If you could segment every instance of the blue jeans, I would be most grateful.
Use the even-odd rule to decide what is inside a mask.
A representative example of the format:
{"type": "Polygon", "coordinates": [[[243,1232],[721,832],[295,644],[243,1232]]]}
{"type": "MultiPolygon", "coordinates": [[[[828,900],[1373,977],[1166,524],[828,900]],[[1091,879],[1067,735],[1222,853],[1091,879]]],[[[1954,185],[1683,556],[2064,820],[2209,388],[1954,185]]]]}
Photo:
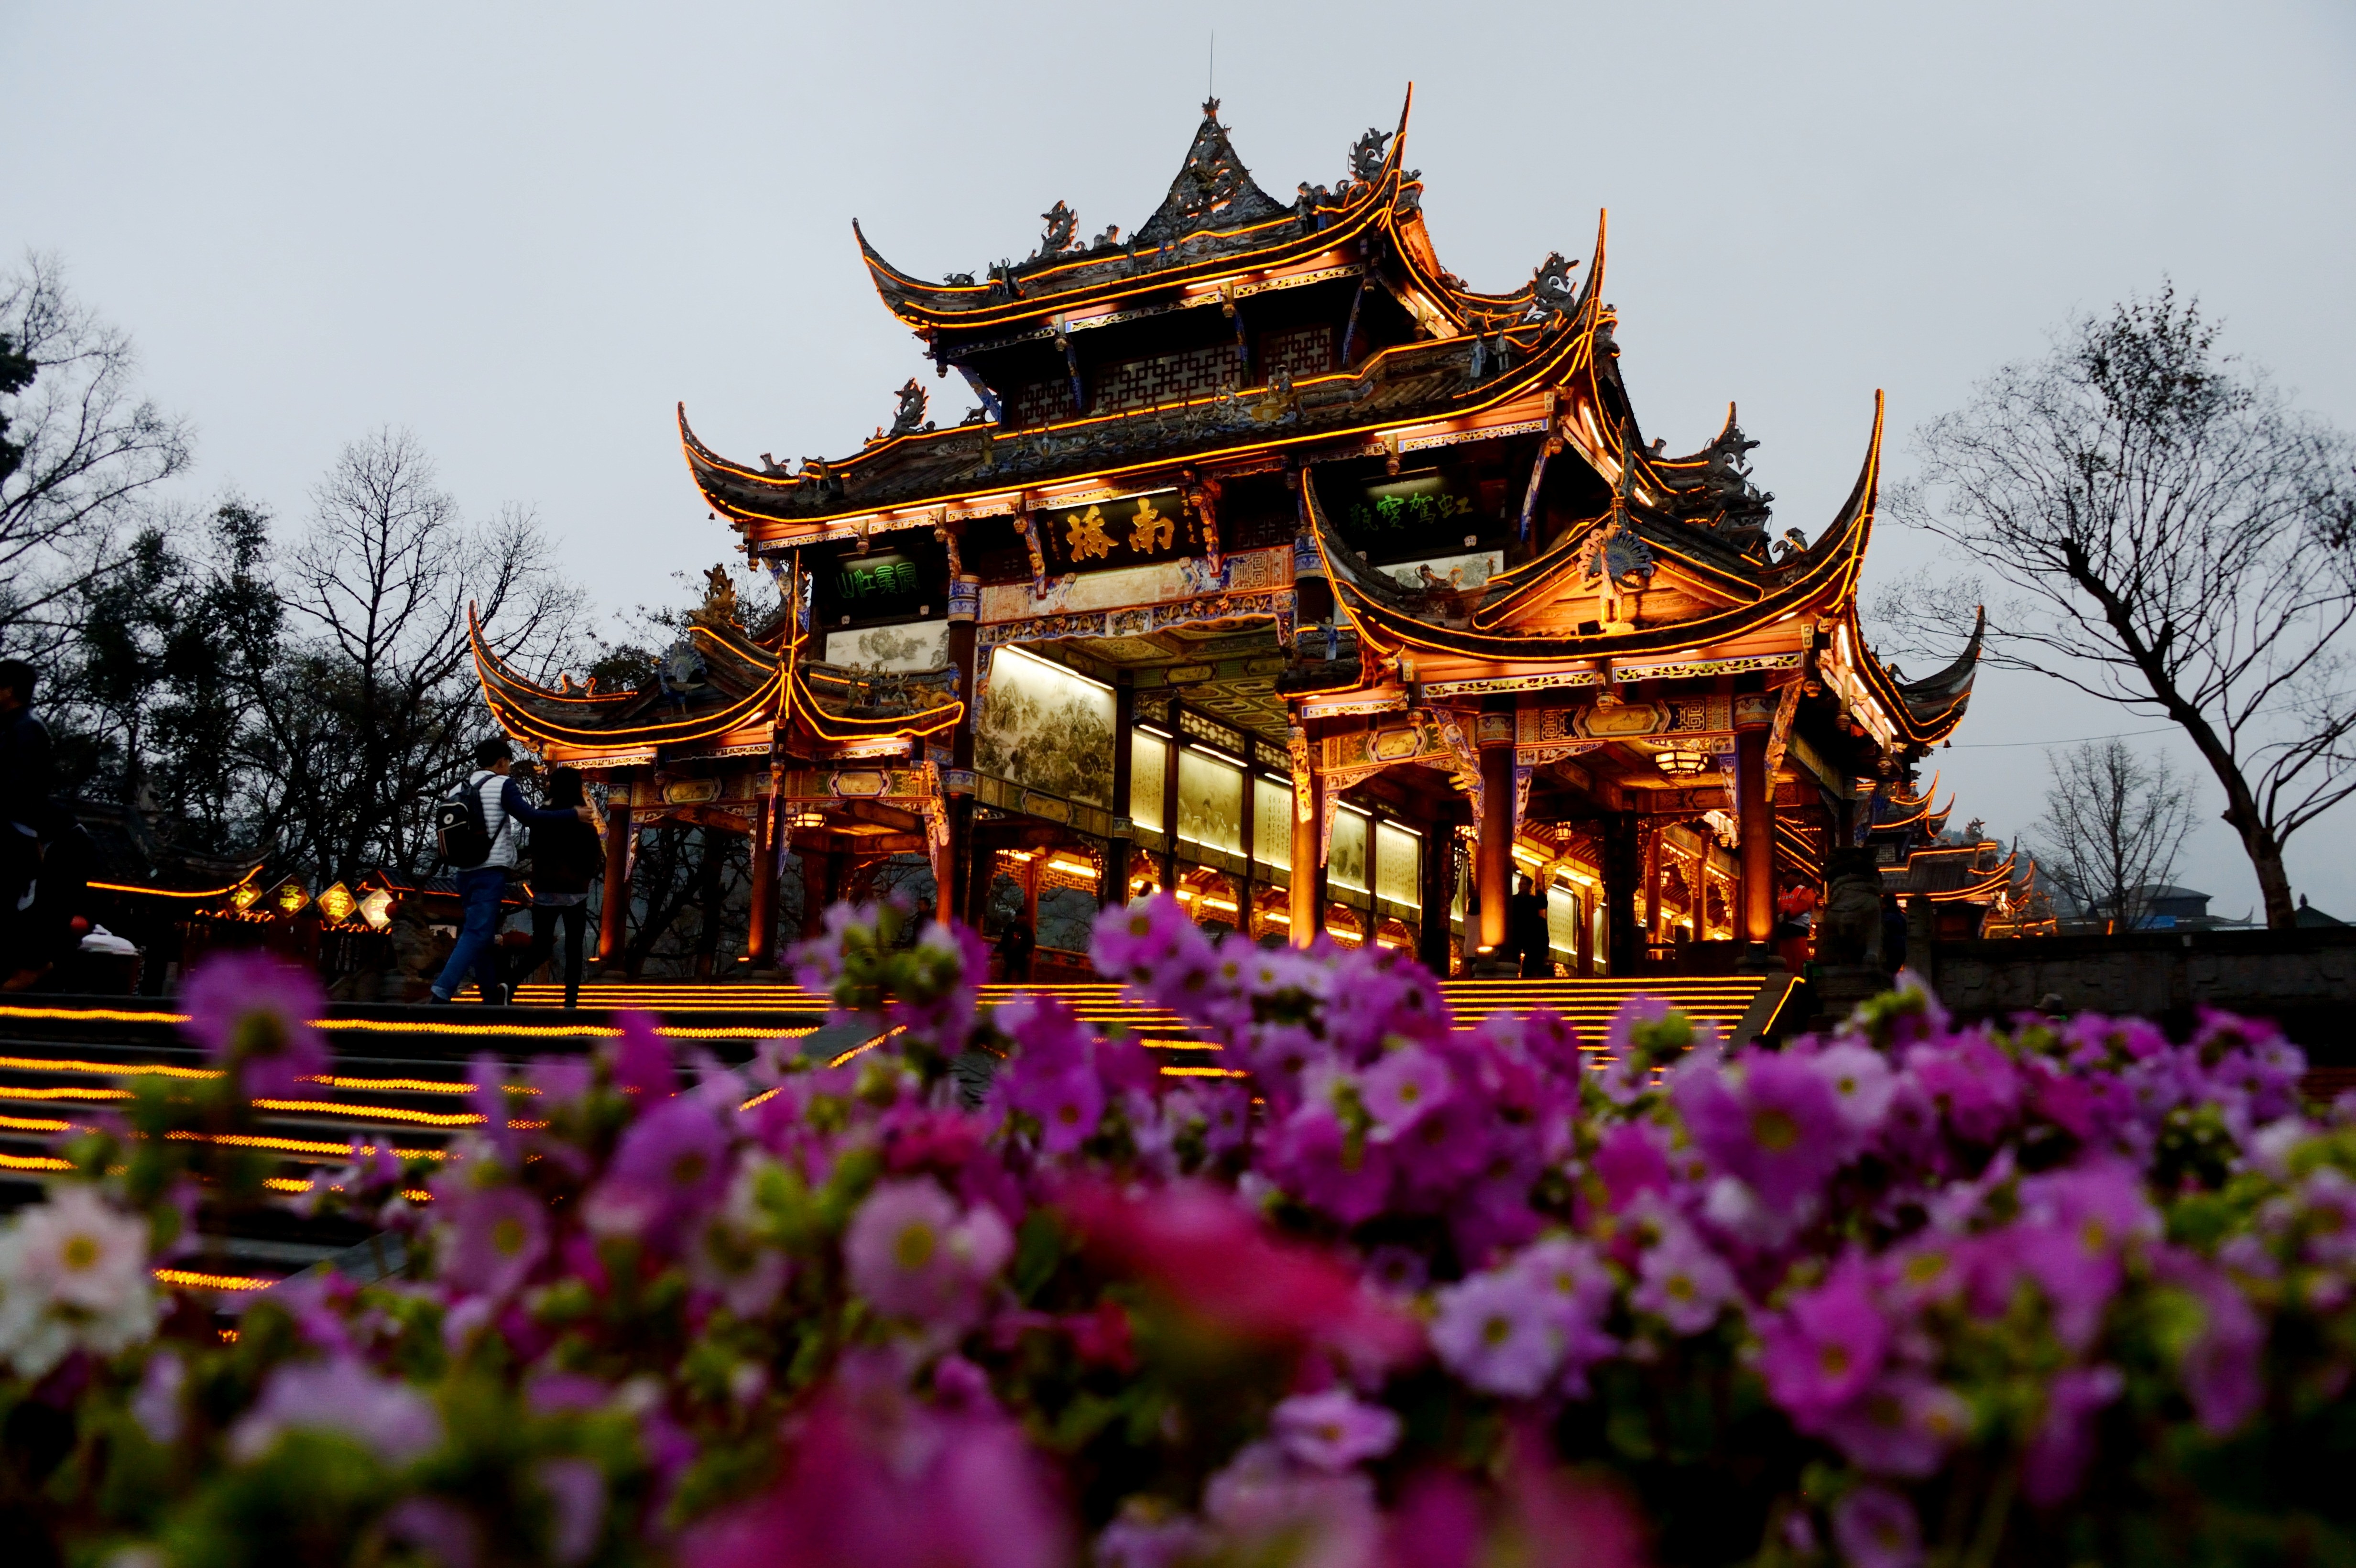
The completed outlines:
{"type": "Polygon", "coordinates": [[[433,994],[446,1001],[464,984],[470,969],[480,987],[485,1003],[500,1000],[500,980],[495,942],[509,869],[493,866],[459,871],[455,880],[464,912],[456,943],[443,972],[433,986],[433,994]]]}

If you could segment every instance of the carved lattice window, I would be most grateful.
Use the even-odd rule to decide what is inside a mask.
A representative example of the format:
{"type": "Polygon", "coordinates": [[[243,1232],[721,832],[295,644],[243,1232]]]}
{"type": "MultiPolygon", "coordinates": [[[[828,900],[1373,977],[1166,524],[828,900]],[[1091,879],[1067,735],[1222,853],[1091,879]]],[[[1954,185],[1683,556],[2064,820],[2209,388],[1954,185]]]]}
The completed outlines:
{"type": "Polygon", "coordinates": [[[1072,417],[1070,385],[1066,379],[1054,379],[1033,383],[1015,389],[1005,403],[1010,421],[1015,428],[1026,428],[1072,417]]]}
{"type": "Polygon", "coordinates": [[[1093,405],[1098,412],[1112,412],[1213,397],[1237,381],[1238,369],[1235,348],[1222,345],[1183,352],[1119,362],[1106,368],[1094,389],[1093,405]]]}
{"type": "Polygon", "coordinates": [[[1315,324],[1266,334],[1260,342],[1260,379],[1272,382],[1280,369],[1295,380],[1328,373],[1334,368],[1333,327],[1328,324],[1315,324]]]}

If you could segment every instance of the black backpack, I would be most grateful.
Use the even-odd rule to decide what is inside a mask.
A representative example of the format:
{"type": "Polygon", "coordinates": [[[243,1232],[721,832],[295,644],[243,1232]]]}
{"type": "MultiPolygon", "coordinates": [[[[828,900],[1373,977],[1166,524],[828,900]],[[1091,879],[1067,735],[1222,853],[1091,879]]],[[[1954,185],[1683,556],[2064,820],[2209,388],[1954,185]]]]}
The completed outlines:
{"type": "Polygon", "coordinates": [[[435,819],[440,857],[453,868],[463,870],[481,867],[491,852],[491,838],[480,795],[481,779],[471,777],[449,796],[436,803],[435,819]]]}

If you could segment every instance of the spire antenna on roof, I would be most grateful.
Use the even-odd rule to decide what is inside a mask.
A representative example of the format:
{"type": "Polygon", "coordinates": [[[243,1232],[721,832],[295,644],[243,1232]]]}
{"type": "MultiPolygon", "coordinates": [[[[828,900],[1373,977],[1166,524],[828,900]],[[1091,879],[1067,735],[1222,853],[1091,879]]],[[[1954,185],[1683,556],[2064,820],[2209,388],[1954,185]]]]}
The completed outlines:
{"type": "Polygon", "coordinates": [[[1209,29],[1208,55],[1206,64],[1206,99],[1215,102],[1215,27],[1209,29]]]}

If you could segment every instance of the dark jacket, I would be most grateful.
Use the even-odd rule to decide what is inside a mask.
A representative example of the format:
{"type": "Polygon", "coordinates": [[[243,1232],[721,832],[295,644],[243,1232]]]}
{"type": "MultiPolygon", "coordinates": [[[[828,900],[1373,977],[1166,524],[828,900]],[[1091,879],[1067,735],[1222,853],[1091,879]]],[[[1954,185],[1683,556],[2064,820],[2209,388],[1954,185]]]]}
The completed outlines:
{"type": "Polygon", "coordinates": [[[0,823],[22,823],[48,834],[53,815],[49,803],[53,784],[52,741],[46,725],[30,709],[21,709],[0,724],[0,823]]]}
{"type": "Polygon", "coordinates": [[[535,898],[550,894],[565,895],[584,894],[603,869],[604,847],[595,828],[572,816],[568,808],[561,821],[533,825],[529,848],[531,861],[530,885],[535,898]]]}

